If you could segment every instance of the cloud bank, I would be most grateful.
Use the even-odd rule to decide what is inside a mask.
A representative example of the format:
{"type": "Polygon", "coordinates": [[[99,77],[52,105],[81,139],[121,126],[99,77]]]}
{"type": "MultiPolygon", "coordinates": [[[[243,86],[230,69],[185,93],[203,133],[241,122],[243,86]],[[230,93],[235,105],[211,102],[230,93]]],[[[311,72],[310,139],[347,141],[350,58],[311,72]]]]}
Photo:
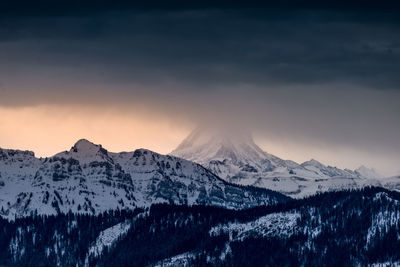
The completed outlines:
{"type": "Polygon", "coordinates": [[[398,73],[400,66],[400,21],[396,15],[397,5],[392,8],[385,5],[361,8],[354,5],[325,6],[312,2],[306,6],[287,8],[283,5],[254,7],[237,4],[213,6],[206,2],[203,6],[183,6],[178,3],[170,7],[152,8],[148,6],[117,6],[110,8],[101,1],[97,7],[74,9],[74,2],[46,9],[19,9],[10,3],[0,15],[0,106],[7,109],[18,109],[49,106],[72,110],[91,109],[95,112],[102,107],[117,110],[121,114],[131,114],[134,121],[138,115],[148,122],[164,116],[174,125],[188,129],[198,124],[227,123],[250,128],[264,144],[279,144],[281,156],[290,155],[290,147],[309,156],[306,148],[333,151],[341,148],[353,151],[342,157],[335,152],[324,156],[326,161],[354,165],[363,160],[393,170],[400,164],[399,116],[400,80],[398,73]]]}

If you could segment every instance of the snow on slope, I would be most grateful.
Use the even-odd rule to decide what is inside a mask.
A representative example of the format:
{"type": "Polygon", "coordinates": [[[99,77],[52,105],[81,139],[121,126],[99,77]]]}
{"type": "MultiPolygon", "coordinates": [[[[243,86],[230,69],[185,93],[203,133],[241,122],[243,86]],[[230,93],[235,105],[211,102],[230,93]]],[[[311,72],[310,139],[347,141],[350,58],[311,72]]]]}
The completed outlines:
{"type": "Polygon", "coordinates": [[[302,197],[325,191],[347,188],[356,188],[368,185],[380,185],[377,174],[372,170],[362,167],[354,171],[346,169],[344,170],[330,166],[326,166],[316,160],[312,160],[299,164],[293,161],[281,159],[265,152],[256,145],[253,140],[250,133],[244,131],[236,132],[232,131],[228,132],[223,130],[221,131],[198,128],[191,133],[171,154],[183,158],[199,163],[227,181],[244,185],[251,185],[259,187],[271,189],[293,197],[302,197]]]}
{"type": "MultiPolygon", "coordinates": [[[[376,236],[377,233],[387,233],[391,226],[397,225],[400,221],[400,213],[395,212],[391,210],[382,210],[373,215],[370,228],[368,229],[367,238],[367,246],[368,246],[372,237],[376,236]]],[[[390,203],[397,206],[400,204],[398,200],[395,200],[389,197],[387,193],[383,192],[379,192],[381,193],[377,193],[373,199],[375,202],[384,203],[390,203]]]]}
{"type": "Polygon", "coordinates": [[[362,177],[363,177],[371,179],[377,178],[381,178],[381,175],[377,173],[374,169],[365,167],[364,164],[354,171],[362,177]]]}
{"type": "Polygon", "coordinates": [[[237,240],[243,240],[250,237],[255,238],[271,236],[276,236],[283,237],[288,236],[296,232],[296,227],[297,221],[300,217],[300,214],[295,212],[285,212],[283,213],[275,213],[271,214],[261,217],[256,220],[245,223],[231,223],[224,225],[220,225],[212,228],[208,233],[212,236],[216,236],[222,233],[229,233],[229,237],[230,241],[237,240]]]}
{"type": "Polygon", "coordinates": [[[174,267],[178,266],[183,267],[187,267],[191,266],[189,261],[196,257],[198,254],[191,252],[186,252],[188,253],[183,253],[163,260],[148,266],[157,267],[174,267]]]}
{"type": "Polygon", "coordinates": [[[112,209],[119,209],[149,206],[153,203],[200,204],[223,206],[229,208],[239,208],[250,207],[262,204],[272,204],[287,199],[278,193],[235,186],[227,183],[200,165],[189,161],[171,156],[161,155],[145,149],[139,149],[132,152],[110,153],[100,145],[96,145],[82,138],[70,150],[59,153],[49,158],[35,158],[33,152],[0,149],[0,215],[9,218],[17,216],[26,216],[34,212],[41,214],[55,214],[61,212],[65,213],[69,211],[93,214],[112,209]]]}
{"type": "Polygon", "coordinates": [[[396,261],[398,262],[391,262],[375,263],[368,266],[370,267],[399,267],[400,265],[400,261],[396,261]]]}
{"type": "Polygon", "coordinates": [[[102,254],[103,250],[108,247],[109,248],[113,245],[115,241],[124,236],[129,230],[131,226],[131,222],[130,221],[126,221],[117,224],[111,227],[106,229],[100,233],[95,242],[89,249],[88,252],[88,256],[92,256],[97,257],[102,254]]]}

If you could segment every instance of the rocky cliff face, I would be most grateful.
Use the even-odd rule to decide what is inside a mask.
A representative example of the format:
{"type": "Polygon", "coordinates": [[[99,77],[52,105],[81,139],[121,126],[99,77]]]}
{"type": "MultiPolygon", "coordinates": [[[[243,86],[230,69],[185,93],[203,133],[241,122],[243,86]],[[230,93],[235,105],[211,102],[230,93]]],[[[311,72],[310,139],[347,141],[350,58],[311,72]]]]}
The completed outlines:
{"type": "Polygon", "coordinates": [[[80,140],[68,151],[61,152],[50,158],[36,158],[32,152],[0,149],[0,212],[3,217],[25,216],[33,213],[46,214],[65,213],[69,211],[94,214],[105,210],[141,207],[147,207],[154,203],[201,204],[220,206],[231,208],[244,208],[264,204],[273,204],[288,199],[284,196],[275,192],[230,184],[222,180],[213,173],[198,164],[172,156],[161,155],[145,149],[139,149],[132,152],[113,153],[109,152],[100,145],[96,145],[86,140],[80,140]]]}

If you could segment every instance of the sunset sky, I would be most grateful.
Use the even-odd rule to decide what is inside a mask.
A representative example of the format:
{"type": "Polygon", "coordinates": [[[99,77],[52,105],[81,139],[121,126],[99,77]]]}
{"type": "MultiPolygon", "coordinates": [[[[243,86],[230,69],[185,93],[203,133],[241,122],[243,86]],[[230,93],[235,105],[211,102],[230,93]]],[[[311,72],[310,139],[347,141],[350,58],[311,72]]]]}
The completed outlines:
{"type": "Polygon", "coordinates": [[[173,0],[169,6],[160,2],[160,8],[121,3],[110,8],[102,1],[90,1],[85,4],[63,0],[44,9],[27,1],[20,6],[8,1],[0,10],[0,147],[32,150],[39,156],[49,156],[69,148],[82,137],[101,144],[110,151],[122,151],[146,148],[162,153],[170,153],[195,126],[213,124],[234,124],[251,129],[257,143],[266,151],[286,159],[302,162],[314,158],[326,164],[353,169],[363,164],[387,175],[400,174],[400,20],[398,7],[366,1],[362,6],[341,4],[336,5],[322,4],[316,1],[308,5],[289,5],[287,0],[273,6],[250,4],[245,6],[223,1],[212,4],[208,1],[196,5],[173,0]]]}

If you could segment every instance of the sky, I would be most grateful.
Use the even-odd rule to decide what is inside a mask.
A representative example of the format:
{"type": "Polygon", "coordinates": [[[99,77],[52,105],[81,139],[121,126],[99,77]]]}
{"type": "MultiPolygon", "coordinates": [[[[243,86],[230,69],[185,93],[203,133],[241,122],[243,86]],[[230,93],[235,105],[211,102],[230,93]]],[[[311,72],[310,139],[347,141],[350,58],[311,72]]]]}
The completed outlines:
{"type": "Polygon", "coordinates": [[[354,169],[363,164],[387,175],[400,174],[400,28],[399,5],[392,1],[283,1],[272,5],[253,1],[204,1],[198,2],[176,1],[152,1],[139,4],[121,1],[61,1],[5,1],[0,11],[0,147],[34,150],[37,156],[49,156],[71,147],[79,138],[86,138],[112,151],[125,151],[143,147],[162,153],[170,153],[196,126],[233,124],[252,131],[256,141],[264,150],[283,158],[301,162],[314,158],[328,165],[354,169]]]}

